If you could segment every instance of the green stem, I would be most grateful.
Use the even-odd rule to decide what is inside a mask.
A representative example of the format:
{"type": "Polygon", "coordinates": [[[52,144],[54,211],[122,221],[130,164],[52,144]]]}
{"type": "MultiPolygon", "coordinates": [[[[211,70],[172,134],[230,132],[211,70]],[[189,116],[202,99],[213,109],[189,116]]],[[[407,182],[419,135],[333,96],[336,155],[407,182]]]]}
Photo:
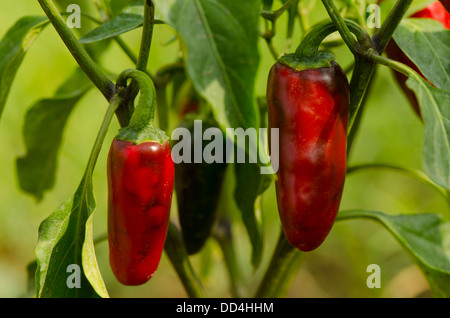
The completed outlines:
{"type": "Polygon", "coordinates": [[[399,0],[391,11],[388,16],[383,23],[377,33],[375,33],[372,39],[375,44],[376,49],[380,54],[383,52],[395,31],[408,10],[413,0],[399,0]]]}
{"type": "Polygon", "coordinates": [[[121,95],[127,87],[127,80],[131,79],[135,81],[141,94],[138,104],[130,120],[128,127],[132,128],[135,130],[140,130],[144,129],[149,125],[154,125],[154,121],[156,104],[156,91],[153,82],[147,74],[141,71],[132,69],[129,69],[122,72],[118,77],[116,85],[121,95]]]}
{"type": "Polygon", "coordinates": [[[184,247],[184,244],[180,233],[176,225],[170,222],[167,236],[164,248],[166,253],[175,269],[189,297],[194,298],[202,298],[206,297],[206,294],[197,275],[194,271],[189,261],[188,255],[184,247]]]}
{"type": "Polygon", "coordinates": [[[372,62],[364,57],[359,55],[355,56],[355,65],[350,83],[350,112],[348,126],[348,135],[356,133],[353,130],[357,117],[361,115],[360,110],[372,79],[377,67],[377,64],[372,62]]]}
{"type": "Polygon", "coordinates": [[[413,69],[404,64],[394,60],[387,58],[384,57],[378,54],[375,50],[371,49],[366,52],[366,57],[375,63],[383,65],[391,68],[407,76],[408,77],[414,77],[420,81],[421,83],[422,81],[422,77],[416,73],[413,69]]]}
{"type": "Polygon", "coordinates": [[[152,0],[146,0],[144,7],[144,15],[143,30],[141,38],[141,45],[138,60],[135,68],[141,71],[146,71],[151,48],[151,44],[153,36],[154,14],[155,9],[152,0]]]}
{"type": "Polygon", "coordinates": [[[271,261],[259,286],[255,294],[255,298],[268,298],[283,297],[282,293],[285,292],[290,282],[298,268],[298,258],[301,257],[301,252],[289,243],[285,237],[283,230],[281,229],[277,245],[272,256],[271,261]]]}
{"type": "Polygon", "coordinates": [[[118,95],[114,95],[111,99],[110,104],[108,108],[103,121],[100,129],[97,136],[92,150],[88,161],[86,170],[84,174],[83,180],[89,180],[90,183],[93,172],[96,163],[98,158],[111,121],[114,116],[115,111],[121,101],[120,97],[118,95]]]}
{"type": "Polygon", "coordinates": [[[353,219],[357,219],[362,218],[371,219],[376,221],[379,222],[379,219],[375,216],[377,212],[373,213],[375,212],[368,210],[342,210],[344,211],[339,211],[338,215],[336,219],[336,222],[344,220],[353,219]]]}
{"type": "MultiPolygon", "coordinates": [[[[144,11],[143,30],[142,32],[140,49],[136,65],[136,69],[143,72],[146,72],[149,58],[152,40],[153,34],[154,10],[154,6],[152,0],[145,0],[144,11]]],[[[132,102],[136,97],[139,91],[136,82],[133,80],[127,90],[126,100],[128,103],[128,107],[132,107],[132,102]]]]}
{"type": "MultiPolygon", "coordinates": [[[[320,24],[310,31],[304,38],[298,47],[295,53],[295,57],[300,60],[308,59],[317,57],[320,45],[327,36],[339,30],[335,22],[328,22],[328,21],[320,24]]],[[[348,48],[353,52],[359,53],[359,46],[358,42],[362,43],[366,47],[372,47],[370,37],[366,31],[356,23],[354,21],[347,19],[342,19],[342,23],[346,25],[346,29],[355,34],[359,42],[355,40],[350,44],[354,46],[348,48]]]]}
{"type": "Polygon", "coordinates": [[[239,291],[238,284],[240,273],[235,256],[236,254],[233,246],[233,242],[232,238],[230,221],[225,218],[220,218],[214,235],[215,240],[219,243],[227,268],[230,281],[231,293],[233,298],[239,298],[239,291]]]}
{"type": "Polygon", "coordinates": [[[77,62],[88,77],[100,91],[109,102],[114,94],[114,85],[102,71],[99,66],[95,63],[84,48],[78,41],[76,37],[68,27],[54,4],[51,0],[38,0],[39,3],[52,24],[67,47],[77,62]]]}
{"type": "Polygon", "coordinates": [[[275,33],[276,24],[275,21],[269,21],[271,25],[271,29],[269,29],[268,24],[267,22],[266,25],[266,29],[263,35],[262,36],[266,42],[269,51],[276,61],[278,58],[279,54],[277,50],[274,45],[272,40],[275,35],[276,31],[275,33]]]}
{"type": "Polygon", "coordinates": [[[335,25],[340,34],[342,38],[353,54],[357,54],[359,45],[352,35],[351,31],[346,23],[339,13],[338,9],[332,0],[321,0],[326,9],[331,19],[335,25]]]}
{"type": "MultiPolygon", "coordinates": [[[[350,151],[353,147],[353,143],[354,143],[357,132],[359,129],[363,115],[365,105],[368,99],[369,94],[372,87],[373,87],[372,83],[375,77],[376,67],[374,72],[371,76],[369,81],[367,83],[367,88],[364,93],[364,95],[361,99],[359,107],[355,108],[353,112],[351,113],[350,117],[353,118],[353,114],[357,115],[352,120],[351,128],[348,132],[347,145],[347,157],[351,156],[350,155],[350,151]]],[[[352,106],[358,103],[357,97],[353,96],[354,100],[352,106]]],[[[352,85],[355,85],[356,81],[356,76],[353,81],[352,85]]],[[[359,66],[358,73],[361,69],[361,66],[359,66]]],[[[353,65],[353,69],[355,69],[355,65],[353,65]]],[[[371,67],[373,65],[368,65],[371,67]]],[[[363,92],[363,89],[360,91],[363,92]]],[[[351,98],[352,100],[352,95],[351,98]]]]}
{"type": "Polygon", "coordinates": [[[299,0],[289,0],[278,9],[274,11],[270,11],[262,10],[260,14],[264,18],[271,21],[274,21],[282,14],[294,4],[294,3],[299,0]]]}

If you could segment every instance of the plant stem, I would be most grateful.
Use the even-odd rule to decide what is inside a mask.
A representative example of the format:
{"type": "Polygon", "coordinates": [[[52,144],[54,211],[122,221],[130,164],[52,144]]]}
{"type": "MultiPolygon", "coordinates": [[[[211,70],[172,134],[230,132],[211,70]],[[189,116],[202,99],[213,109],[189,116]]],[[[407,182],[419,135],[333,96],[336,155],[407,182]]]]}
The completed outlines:
{"type": "Polygon", "coordinates": [[[290,0],[285,3],[278,9],[274,11],[268,11],[264,10],[260,13],[262,17],[268,20],[273,21],[275,20],[288,9],[298,0],[290,0]]]}
{"type": "Polygon", "coordinates": [[[271,29],[268,28],[268,24],[266,22],[266,29],[262,36],[265,40],[269,51],[275,60],[277,60],[279,55],[278,51],[277,50],[274,45],[272,40],[275,35],[276,22],[274,21],[269,21],[272,27],[271,28],[271,29]]]}
{"type": "MultiPolygon", "coordinates": [[[[136,65],[136,69],[141,71],[146,72],[149,58],[151,45],[153,34],[154,10],[154,6],[152,0],[146,0],[144,7],[144,14],[143,29],[141,38],[141,42],[139,54],[136,65]]],[[[129,87],[127,92],[126,99],[130,104],[136,97],[138,93],[138,87],[136,82],[132,81],[129,87]]]]}
{"type": "MultiPolygon", "coordinates": [[[[324,39],[328,36],[333,33],[337,30],[336,24],[333,22],[328,22],[328,21],[320,24],[313,28],[303,39],[296,50],[295,53],[296,58],[302,61],[306,59],[310,59],[318,55],[319,48],[324,39]]],[[[342,21],[350,32],[356,35],[358,41],[364,44],[364,47],[372,47],[370,37],[366,31],[353,21],[348,19],[342,19],[342,21]]],[[[355,45],[355,50],[357,53],[358,49],[355,45]]]]}
{"type": "MultiPolygon", "coordinates": [[[[350,116],[349,120],[348,133],[353,138],[355,133],[353,130],[355,122],[360,114],[360,108],[369,85],[377,67],[377,63],[373,58],[369,59],[367,53],[375,50],[381,54],[385,48],[409,7],[413,0],[399,0],[391,11],[378,32],[372,37],[373,48],[369,48],[363,51],[362,55],[356,56],[356,64],[350,85],[351,91],[350,116]]],[[[326,2],[330,1],[322,0],[326,2]]]]}
{"type": "Polygon", "coordinates": [[[334,23],[344,41],[353,54],[357,54],[359,45],[358,44],[344,20],[340,15],[338,10],[336,6],[332,0],[321,0],[326,9],[331,19],[334,23]]]}
{"type": "Polygon", "coordinates": [[[84,48],[78,41],[76,37],[68,27],[54,4],[51,0],[38,0],[40,5],[52,24],[67,47],[77,62],[88,77],[100,91],[109,102],[114,94],[114,85],[102,71],[98,65],[92,59],[84,48]]]}
{"type": "Polygon", "coordinates": [[[376,50],[381,54],[384,50],[389,41],[391,40],[392,36],[409,8],[413,0],[399,0],[391,11],[388,16],[383,23],[377,33],[373,35],[372,39],[375,45],[376,50]]]}
{"type": "Polygon", "coordinates": [[[377,64],[372,62],[364,57],[359,55],[355,56],[355,66],[350,83],[350,112],[348,126],[348,135],[356,133],[352,131],[356,120],[356,117],[361,115],[360,110],[362,104],[372,79],[377,67],[377,64]]]}
{"type": "Polygon", "coordinates": [[[110,124],[113,117],[116,109],[120,103],[120,98],[118,95],[114,95],[111,99],[110,104],[105,115],[100,129],[97,135],[95,142],[88,160],[87,166],[84,174],[82,183],[86,181],[83,180],[88,180],[85,182],[92,182],[92,175],[103,144],[105,138],[110,124]]]}
{"type": "Polygon", "coordinates": [[[239,298],[239,294],[238,283],[240,274],[235,255],[236,255],[233,245],[230,220],[227,218],[224,217],[220,218],[215,232],[214,233],[214,237],[220,246],[227,268],[230,281],[231,293],[232,297],[239,298]]]}
{"type": "Polygon", "coordinates": [[[180,233],[176,225],[170,222],[167,236],[164,248],[166,253],[175,269],[190,298],[198,298],[207,297],[198,277],[194,271],[189,261],[187,252],[184,247],[184,243],[180,233]]]}
{"type": "Polygon", "coordinates": [[[254,297],[257,298],[270,298],[283,297],[282,293],[286,291],[290,282],[298,268],[298,259],[302,253],[289,243],[285,237],[283,230],[281,229],[277,245],[272,256],[271,261],[261,282],[254,297]]]}
{"type": "Polygon", "coordinates": [[[424,82],[423,78],[418,74],[411,68],[404,64],[388,58],[383,57],[374,50],[373,49],[369,49],[366,54],[366,57],[373,62],[379,64],[389,67],[407,76],[408,77],[412,77],[416,78],[419,82],[424,82]]]}
{"type": "MultiPolygon", "coordinates": [[[[147,70],[147,68],[150,51],[153,34],[154,12],[154,6],[152,0],[146,0],[144,6],[144,11],[143,28],[140,47],[139,56],[136,58],[134,54],[128,48],[124,43],[118,42],[119,45],[131,59],[136,61],[136,69],[145,73],[151,77],[147,70]]],[[[126,91],[123,103],[119,107],[116,112],[120,124],[122,128],[128,126],[131,117],[134,111],[134,100],[140,90],[136,81],[132,80],[126,91]]]]}
{"type": "Polygon", "coordinates": [[[125,70],[118,76],[116,86],[120,95],[127,87],[127,80],[130,79],[136,81],[139,90],[141,94],[138,104],[129,121],[129,127],[134,127],[135,131],[140,131],[149,125],[149,122],[152,126],[154,124],[154,120],[156,108],[156,91],[153,82],[145,72],[133,69],[125,70]]]}
{"type": "MultiPolygon", "coordinates": [[[[262,10],[260,14],[267,21],[270,21],[272,28],[269,30],[267,22],[265,24],[266,28],[264,33],[262,36],[265,40],[267,44],[269,51],[276,61],[280,55],[274,45],[272,40],[276,33],[275,31],[276,25],[276,21],[282,13],[283,13],[287,10],[293,5],[298,3],[298,0],[290,0],[285,3],[278,9],[274,11],[262,10]]],[[[292,18],[290,12],[290,20],[292,20],[292,26],[288,26],[288,32],[287,42],[289,42],[291,33],[289,30],[292,29],[295,18],[295,14],[292,18]]]]}

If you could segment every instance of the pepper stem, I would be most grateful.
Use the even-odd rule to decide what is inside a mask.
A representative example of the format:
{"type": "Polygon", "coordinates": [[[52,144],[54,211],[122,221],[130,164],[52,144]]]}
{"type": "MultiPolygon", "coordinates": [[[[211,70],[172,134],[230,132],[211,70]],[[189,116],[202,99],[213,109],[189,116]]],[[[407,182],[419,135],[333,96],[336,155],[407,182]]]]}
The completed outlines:
{"type": "Polygon", "coordinates": [[[127,69],[120,74],[117,80],[116,87],[120,96],[122,96],[126,93],[127,83],[127,79],[133,79],[138,84],[141,95],[129,122],[128,126],[120,130],[116,138],[121,140],[125,140],[133,142],[137,144],[147,141],[156,141],[163,144],[168,138],[163,131],[155,127],[154,122],[156,103],[156,92],[154,84],[148,75],[142,71],[131,69],[127,69]]]}
{"type": "MultiPolygon", "coordinates": [[[[286,55],[281,58],[280,62],[287,65],[296,70],[299,71],[321,67],[327,67],[331,66],[330,62],[335,58],[331,53],[322,51],[319,50],[321,44],[326,37],[338,30],[333,21],[327,21],[319,24],[312,29],[304,38],[296,49],[295,53],[286,55]]],[[[373,47],[369,34],[365,30],[354,21],[347,19],[343,19],[343,20],[349,29],[356,37],[357,41],[354,49],[353,47],[352,52],[358,52],[361,47],[373,47]]]]}

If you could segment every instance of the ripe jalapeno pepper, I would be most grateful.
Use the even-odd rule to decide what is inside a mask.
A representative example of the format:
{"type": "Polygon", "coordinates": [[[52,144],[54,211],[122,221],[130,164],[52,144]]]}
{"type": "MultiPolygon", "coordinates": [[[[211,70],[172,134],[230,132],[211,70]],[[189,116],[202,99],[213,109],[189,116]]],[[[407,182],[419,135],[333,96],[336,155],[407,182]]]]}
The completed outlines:
{"type": "Polygon", "coordinates": [[[171,155],[171,150],[168,138],[164,133],[153,125],[154,108],[156,103],[153,83],[145,76],[137,71],[126,71],[119,77],[118,84],[130,77],[138,80],[141,92],[141,97],[128,126],[120,130],[118,134],[112,143],[108,156],[108,233],[110,265],[114,274],[118,281],[125,285],[140,285],[146,282],[152,277],[158,266],[163,250],[168,228],[174,181],[174,165],[171,155]]]}
{"type": "MultiPolygon", "coordinates": [[[[347,127],[349,115],[349,84],[346,76],[340,67],[329,55],[318,52],[316,47],[309,51],[302,45],[311,45],[312,34],[301,43],[295,54],[290,54],[281,58],[270,70],[267,88],[267,102],[270,131],[275,128],[279,128],[279,145],[270,145],[270,150],[279,149],[279,167],[275,183],[278,208],[281,222],[287,240],[294,246],[303,251],[311,251],[320,246],[329,233],[335,221],[340,204],[346,173],[347,127]]],[[[321,36],[312,42],[319,42],[327,33],[321,36]]]]}

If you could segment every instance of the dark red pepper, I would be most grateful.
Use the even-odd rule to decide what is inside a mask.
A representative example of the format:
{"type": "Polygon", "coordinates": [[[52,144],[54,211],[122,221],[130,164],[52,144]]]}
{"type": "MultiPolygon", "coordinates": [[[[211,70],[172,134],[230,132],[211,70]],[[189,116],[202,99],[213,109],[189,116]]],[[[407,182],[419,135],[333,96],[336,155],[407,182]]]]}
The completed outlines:
{"type": "MultiPolygon", "coordinates": [[[[227,166],[225,145],[227,140],[223,134],[223,154],[220,162],[216,162],[208,163],[204,161],[197,163],[194,162],[194,153],[191,152],[191,160],[189,163],[181,162],[175,165],[175,188],[177,196],[178,210],[180,224],[182,231],[183,239],[188,255],[197,254],[202,248],[211,234],[218,217],[218,206],[227,166]]],[[[190,117],[183,120],[178,127],[182,127],[186,129],[190,132],[191,138],[190,143],[191,149],[195,149],[195,143],[202,143],[202,150],[210,142],[202,139],[204,131],[210,128],[218,128],[217,124],[212,120],[202,120],[201,136],[197,136],[196,130],[194,124],[194,118],[190,117]]]]}
{"type": "Polygon", "coordinates": [[[120,80],[125,81],[128,76],[141,81],[141,98],[127,127],[120,130],[118,134],[112,143],[108,157],[108,222],[109,256],[111,268],[118,281],[125,285],[139,285],[145,283],[152,277],[158,266],[162,253],[168,229],[174,182],[174,165],[171,155],[171,149],[167,136],[153,125],[154,103],[154,87],[146,76],[145,81],[135,73],[128,73],[120,80]]]}
{"type": "MultiPolygon", "coordinates": [[[[446,11],[442,3],[437,1],[410,16],[413,18],[431,18],[441,23],[446,29],[450,29],[450,13],[446,11]]],[[[393,39],[388,44],[385,51],[389,58],[400,62],[410,67],[424,78],[425,78],[416,66],[399,47],[393,39]]],[[[421,117],[420,108],[416,97],[413,91],[408,88],[406,84],[408,77],[401,73],[393,70],[393,73],[398,83],[417,115],[421,117]]]]}
{"type": "MultiPolygon", "coordinates": [[[[329,233],[335,221],[341,201],[346,173],[347,130],[350,98],[348,80],[340,66],[328,57],[316,55],[305,57],[301,52],[302,43],[296,53],[284,57],[271,68],[268,80],[267,93],[267,102],[270,133],[273,128],[279,128],[279,144],[270,144],[270,151],[279,150],[279,167],[275,183],[278,208],[282,226],[287,240],[301,251],[311,251],[320,246],[329,233]]],[[[307,39],[301,43],[310,41],[307,39]]]]}
{"type": "Polygon", "coordinates": [[[449,14],[450,12],[450,0],[440,0],[441,3],[444,7],[449,14]]]}

